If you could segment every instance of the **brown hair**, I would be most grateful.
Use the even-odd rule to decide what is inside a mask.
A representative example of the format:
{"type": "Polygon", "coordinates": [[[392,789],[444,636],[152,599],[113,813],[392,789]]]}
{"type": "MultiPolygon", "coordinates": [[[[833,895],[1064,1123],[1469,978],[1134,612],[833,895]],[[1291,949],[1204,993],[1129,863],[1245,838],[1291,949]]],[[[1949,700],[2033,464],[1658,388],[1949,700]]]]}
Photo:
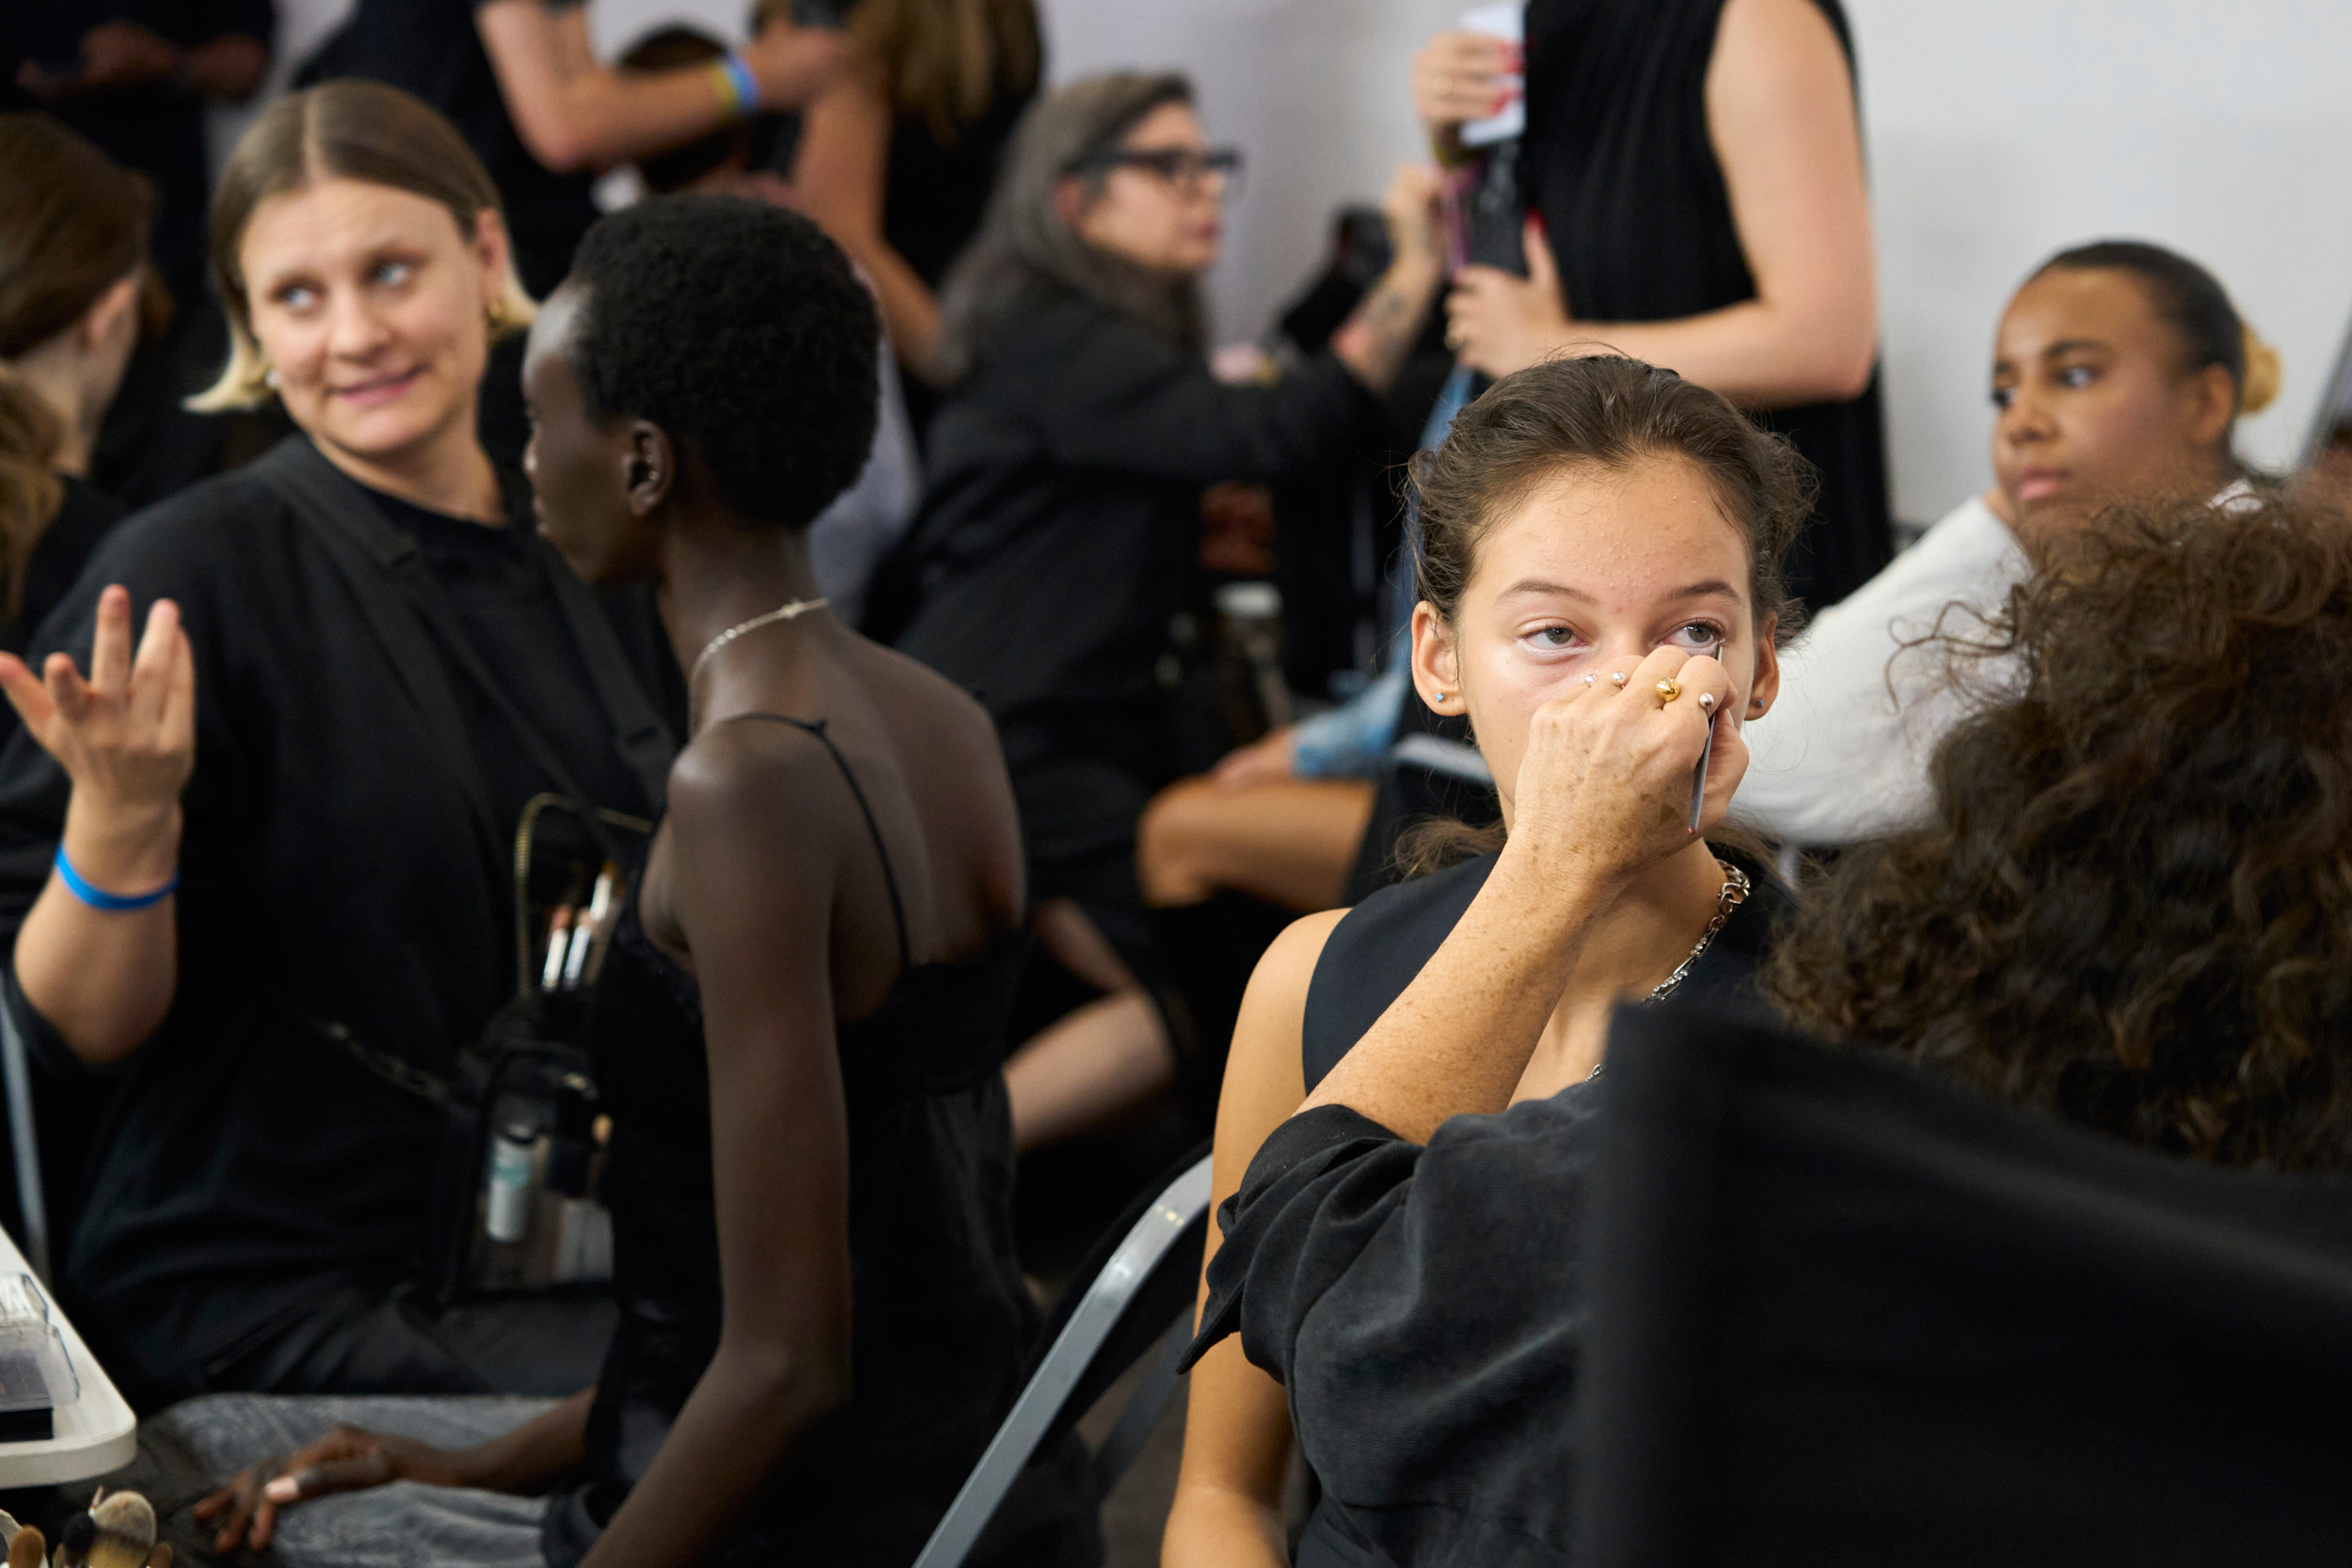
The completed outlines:
{"type": "Polygon", "coordinates": [[[1932,757],[1932,815],[1918,828],[1845,851],[1785,932],[1772,970],[1772,987],[1790,1019],[1824,1037],[1884,1046],[1942,1073],[2138,1143],[2218,1162],[2320,1169],[2352,1164],[2352,533],[2343,516],[2269,497],[2223,510],[2201,505],[2115,512],[2051,545],[2041,572],[1957,655],[2017,660],[2006,696],[1952,730],[1932,757]]]}
{"type": "MultiPolygon", "coordinates": [[[[985,116],[1001,84],[1024,91],[1040,79],[1043,53],[1035,0],[859,0],[848,18],[848,31],[862,55],[880,68],[886,95],[898,114],[922,119],[940,146],[951,145],[962,129],[985,116]]],[[[760,0],[754,12],[754,30],[792,13],[794,0],[760,0]]]]}
{"type": "Polygon", "coordinates": [[[5,365],[72,327],[110,288],[144,266],[154,203],[152,187],[144,176],[115,164],[88,141],[44,115],[0,113],[0,606],[10,620],[22,610],[24,568],[63,500],[63,486],[50,468],[66,431],[60,415],[5,365]]]}
{"type": "MultiPolygon", "coordinates": [[[[249,305],[239,257],[245,231],[262,202],[325,179],[344,178],[405,191],[437,202],[450,212],[461,234],[475,235],[483,212],[502,210],[495,184],[455,128],[420,99],[382,83],[345,79],[330,81],[280,99],[264,110],[239,140],[220,176],[210,213],[210,266],[231,328],[231,355],[215,385],[187,403],[199,411],[251,407],[267,401],[266,365],[251,332],[249,305]]],[[[510,261],[504,291],[490,311],[493,335],[520,330],[535,310],[510,261]]]]}
{"type": "MultiPolygon", "coordinates": [[[[1707,474],[1724,515],[1749,546],[1751,607],[1758,625],[1775,616],[1774,643],[1785,641],[1801,625],[1802,608],[1788,596],[1784,561],[1812,510],[1813,471],[1784,439],[1762,430],[1715,392],[1629,356],[1597,356],[1549,359],[1502,379],[1456,416],[1442,445],[1414,456],[1410,488],[1417,512],[1416,591],[1451,626],[1474,571],[1479,546],[1494,524],[1546,480],[1577,465],[1618,471],[1645,457],[1680,456],[1707,474]]],[[[1409,829],[1397,853],[1408,875],[1420,875],[1455,859],[1501,847],[1501,826],[1478,830],[1441,820],[1409,829]]]]}

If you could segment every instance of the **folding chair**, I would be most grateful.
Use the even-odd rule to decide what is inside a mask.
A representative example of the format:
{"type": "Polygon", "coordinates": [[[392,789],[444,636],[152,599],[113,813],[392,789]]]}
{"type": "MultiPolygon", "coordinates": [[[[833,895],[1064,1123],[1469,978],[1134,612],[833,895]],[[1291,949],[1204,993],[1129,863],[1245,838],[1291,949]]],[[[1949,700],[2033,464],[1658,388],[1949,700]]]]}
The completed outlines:
{"type": "Polygon", "coordinates": [[[1097,1497],[1107,1492],[1146,1440],[1178,1382],[1175,1367],[1189,1338],[1186,1314],[1195,1301],[1210,1204],[1212,1161],[1204,1147],[1187,1155],[1175,1179],[1151,1190],[1107,1233],[1080,1276],[1090,1280],[1084,1291],[1073,1291],[1044,1336],[1049,1348],[1026,1380],[1023,1391],[915,1561],[914,1568],[961,1568],[1026,1465],[1064,1436],[1107,1387],[1147,1353],[1156,1352],[1092,1463],[1097,1497]]]}

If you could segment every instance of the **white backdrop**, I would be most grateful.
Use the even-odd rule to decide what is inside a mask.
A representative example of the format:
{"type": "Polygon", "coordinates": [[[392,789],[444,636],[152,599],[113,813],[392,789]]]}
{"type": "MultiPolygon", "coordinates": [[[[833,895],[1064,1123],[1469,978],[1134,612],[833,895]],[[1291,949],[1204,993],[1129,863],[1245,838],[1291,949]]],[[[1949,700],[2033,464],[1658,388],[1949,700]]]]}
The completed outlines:
{"type": "MultiPolygon", "coordinates": [[[[2176,246],[2210,265],[2285,360],[2284,394],[2273,410],[2247,424],[2244,446],[2260,462],[2283,463],[2297,450],[2352,305],[2352,6],[2339,0],[1845,0],[1857,36],[1880,242],[1886,391],[1898,514],[1924,522],[1988,482],[1985,362],[1995,315],[2014,283],[2043,254],[2090,236],[2140,236],[2176,246]]],[[[1412,48],[1459,9],[1457,0],[1041,0],[1057,79],[1111,67],[1182,68],[1195,75],[1214,136],[1245,146],[1251,168],[1213,290],[1221,338],[1253,337],[1321,256],[1328,214],[1343,200],[1375,198],[1394,163],[1418,153],[1405,82],[1412,48]]],[[[660,20],[690,19],[722,34],[739,30],[746,0],[592,0],[592,28],[608,53],[660,20]]],[[[349,0],[279,0],[292,55],[326,34],[349,0]]]]}

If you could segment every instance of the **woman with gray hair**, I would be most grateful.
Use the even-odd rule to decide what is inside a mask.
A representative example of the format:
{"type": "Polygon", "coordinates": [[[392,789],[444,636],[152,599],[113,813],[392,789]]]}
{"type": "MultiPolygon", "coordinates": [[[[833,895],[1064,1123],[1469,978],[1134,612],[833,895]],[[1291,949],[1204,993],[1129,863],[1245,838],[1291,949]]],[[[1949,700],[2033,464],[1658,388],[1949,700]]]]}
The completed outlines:
{"type": "Polygon", "coordinates": [[[1386,388],[1417,333],[1442,272],[1433,231],[1436,171],[1400,169],[1386,200],[1393,261],[1321,355],[1271,383],[1223,384],[1210,372],[1200,280],[1218,257],[1223,207],[1240,154],[1207,144],[1184,76],[1113,73],[1075,81],[1032,107],[1017,132],[986,222],[944,291],[942,356],[958,388],[930,430],[927,497],[900,560],[896,601],[878,584],[869,627],[978,695],[996,721],[1012,770],[1035,892],[1033,924],[1047,955],[1104,994],[1018,1049],[1008,1067],[1016,1138],[1025,1149],[1083,1129],[1151,1094],[1172,1075],[1175,1053],[1157,1009],[1152,933],[1133,868],[1136,826],[1147,800],[1174,776],[1159,667],[1195,568],[1202,489],[1220,481],[1267,481],[1312,470],[1346,449],[1369,399],[1386,388]]]}

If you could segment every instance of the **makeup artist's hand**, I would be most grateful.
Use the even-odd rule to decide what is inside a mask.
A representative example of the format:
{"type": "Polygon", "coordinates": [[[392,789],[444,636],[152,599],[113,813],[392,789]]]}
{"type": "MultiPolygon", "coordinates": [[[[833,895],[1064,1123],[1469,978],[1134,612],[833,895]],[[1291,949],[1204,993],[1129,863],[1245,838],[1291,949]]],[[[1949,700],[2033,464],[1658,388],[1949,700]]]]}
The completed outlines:
{"type": "Polygon", "coordinates": [[[16,657],[0,653],[0,687],[35,738],[58,761],[72,780],[76,794],[135,808],[176,801],[194,767],[194,673],[191,649],[176,606],[168,599],[155,601],[135,658],[130,641],[131,595],[119,585],[104,589],[98,603],[90,674],[85,680],[67,653],[51,654],[39,678],[16,657]]]}
{"type": "Polygon", "coordinates": [[[1748,754],[1733,723],[1712,720],[1731,699],[1730,676],[1714,657],[1661,647],[1635,665],[1614,664],[1629,678],[1621,689],[1602,671],[1592,687],[1578,684],[1534,711],[1513,792],[1514,816],[1505,855],[1516,857],[1546,885],[1575,886],[1611,896],[1637,873],[1692,842],[1688,817],[1692,780],[1710,722],[1717,722],[1700,832],[1720,820],[1747,765],[1748,754]],[[1673,701],[1661,700],[1657,684],[1671,677],[1681,689],[1673,701]]]}

